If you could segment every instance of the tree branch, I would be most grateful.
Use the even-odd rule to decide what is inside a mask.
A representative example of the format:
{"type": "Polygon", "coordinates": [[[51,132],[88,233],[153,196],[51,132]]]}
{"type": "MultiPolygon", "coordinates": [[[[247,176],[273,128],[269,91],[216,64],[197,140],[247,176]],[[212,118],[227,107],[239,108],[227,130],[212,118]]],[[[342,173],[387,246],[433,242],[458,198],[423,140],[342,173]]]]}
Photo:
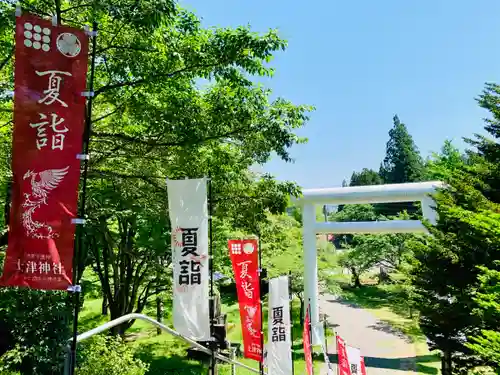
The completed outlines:
{"type": "Polygon", "coordinates": [[[125,46],[111,45],[97,51],[96,53],[99,54],[103,53],[111,49],[129,50],[133,51],[144,52],[158,52],[158,50],[131,46],[125,46]]]}
{"type": "Polygon", "coordinates": [[[201,65],[196,65],[182,68],[173,72],[154,75],[150,77],[146,78],[138,79],[134,81],[124,82],[108,85],[102,87],[96,91],[94,97],[104,92],[118,88],[127,87],[131,87],[151,82],[156,79],[161,78],[172,78],[176,76],[191,70],[198,69],[214,67],[220,64],[205,64],[207,65],[199,64],[201,65]]]}
{"type": "Polygon", "coordinates": [[[164,179],[164,177],[151,176],[139,175],[132,175],[122,174],[118,172],[93,170],[95,171],[90,172],[89,177],[92,177],[93,173],[101,177],[112,177],[128,179],[139,179],[151,185],[160,191],[165,191],[165,188],[162,187],[155,182],[154,179],[160,179],[160,178],[164,179]]]}
{"type": "Polygon", "coordinates": [[[0,125],[0,128],[2,128],[9,125],[13,123],[13,120],[11,120],[6,123],[2,125],[0,125]]]}
{"type": "Polygon", "coordinates": [[[24,0],[20,0],[20,2],[23,6],[34,13],[37,13],[44,16],[51,17],[51,14],[44,12],[30,4],[24,0]]]}
{"type": "Polygon", "coordinates": [[[151,140],[140,139],[125,134],[119,133],[97,132],[92,132],[93,136],[101,138],[114,138],[129,142],[145,145],[159,147],[177,147],[181,146],[202,144],[209,141],[224,138],[226,138],[240,134],[245,134],[253,131],[252,127],[246,127],[242,128],[239,128],[225,133],[208,136],[204,138],[195,139],[195,140],[190,139],[181,141],[173,142],[159,142],[151,140]]]}
{"type": "Polygon", "coordinates": [[[63,14],[72,10],[88,7],[92,7],[94,5],[92,4],[82,4],[80,5],[64,9],[59,13],[63,14]]]}

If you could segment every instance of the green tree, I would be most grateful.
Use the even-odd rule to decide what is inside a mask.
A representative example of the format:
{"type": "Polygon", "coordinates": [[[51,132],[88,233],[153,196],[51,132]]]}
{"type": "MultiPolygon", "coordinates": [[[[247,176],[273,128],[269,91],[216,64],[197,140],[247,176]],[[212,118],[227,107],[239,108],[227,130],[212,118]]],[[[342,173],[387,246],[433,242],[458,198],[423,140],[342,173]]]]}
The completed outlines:
{"type": "MultiPolygon", "coordinates": [[[[379,185],[383,183],[382,179],[379,174],[375,171],[367,168],[363,168],[360,172],[353,172],[351,176],[349,185],[344,179],[341,187],[354,186],[379,185]]],[[[339,205],[336,212],[339,212],[343,210],[345,206],[343,205],[339,205]]]]}
{"type": "Polygon", "coordinates": [[[375,185],[379,185],[383,183],[382,179],[379,173],[371,169],[364,168],[359,172],[353,172],[350,181],[349,186],[360,186],[375,185]]]}
{"type": "Polygon", "coordinates": [[[480,288],[475,298],[477,305],[476,313],[481,320],[482,326],[481,334],[472,338],[472,342],[467,344],[467,347],[471,349],[481,357],[485,363],[494,368],[496,373],[500,373],[500,279],[499,262],[495,262],[494,266],[498,269],[490,269],[486,267],[479,267],[481,272],[479,278],[480,284],[480,288]]]}
{"type": "MultiPolygon", "coordinates": [[[[276,181],[270,176],[249,172],[252,165],[266,163],[273,152],[286,161],[291,161],[290,147],[305,140],[295,135],[295,130],[306,124],[309,106],[295,105],[282,98],[271,99],[270,91],[250,81],[252,76],[272,76],[273,70],[268,64],[276,52],[285,49],[286,43],[274,30],[261,34],[254,33],[248,27],[228,28],[203,28],[199,19],[192,13],[180,8],[172,1],[132,0],[58,1],[53,4],[40,0],[25,2],[30,11],[40,14],[59,14],[64,24],[79,25],[95,19],[101,28],[98,39],[88,192],[88,213],[84,247],[79,252],[77,280],[82,276],[85,267],[90,265],[99,277],[109,305],[111,318],[143,310],[151,297],[170,288],[169,273],[164,271],[170,264],[170,227],[167,212],[165,178],[201,177],[210,174],[212,179],[215,225],[226,223],[237,230],[254,233],[266,223],[268,212],[284,212],[290,196],[299,194],[296,184],[276,181]]],[[[11,50],[13,19],[6,5],[1,16],[8,23],[2,24],[0,40],[11,50]]],[[[5,52],[5,65],[1,73],[3,91],[13,89],[12,62],[5,52]]],[[[2,103],[2,120],[11,121],[12,100],[8,98],[2,103]]],[[[128,323],[117,329],[117,333],[122,333],[132,324],[128,323]]]]}
{"type": "Polygon", "coordinates": [[[454,175],[460,172],[466,165],[470,164],[470,161],[466,154],[461,153],[460,151],[452,142],[447,140],[442,147],[440,153],[434,153],[426,162],[425,168],[427,179],[431,180],[444,181],[449,180],[454,175]]]}
{"type": "Polygon", "coordinates": [[[468,169],[470,173],[474,175],[481,182],[481,186],[476,186],[487,198],[496,203],[500,203],[500,149],[499,145],[500,135],[500,85],[488,83],[482,93],[477,99],[479,106],[489,112],[491,117],[485,119],[485,129],[489,136],[485,136],[476,134],[474,138],[468,138],[464,139],[474,148],[467,153],[468,157],[476,167],[468,169]]]}
{"type": "MultiPolygon", "coordinates": [[[[360,278],[364,272],[368,271],[377,265],[381,268],[380,279],[381,283],[389,279],[389,272],[403,272],[412,254],[412,252],[408,245],[409,241],[414,239],[415,235],[411,234],[377,234],[375,235],[355,235],[351,237],[350,241],[347,245],[347,251],[341,253],[339,260],[339,264],[351,270],[353,285],[357,287],[361,286],[360,278]]],[[[395,218],[396,219],[404,219],[404,216],[395,218]]]]}
{"type": "MultiPolygon", "coordinates": [[[[424,167],[422,158],[416,145],[405,124],[400,121],[396,114],[393,119],[394,124],[392,128],[389,132],[389,140],[386,145],[386,155],[380,167],[379,173],[384,183],[388,184],[412,182],[417,182],[422,180],[424,176],[424,167]]],[[[386,216],[395,216],[399,213],[405,210],[413,215],[417,210],[413,203],[408,203],[390,203],[380,204],[376,206],[377,212],[386,216]]]]}
{"type": "MultiPolygon", "coordinates": [[[[499,206],[496,200],[498,196],[494,189],[499,178],[498,170],[494,164],[493,142],[484,137],[476,137],[475,141],[468,140],[478,148],[467,151],[467,157],[463,156],[448,143],[444,146],[442,155],[434,157],[429,164],[430,177],[443,179],[449,186],[435,195],[436,207],[439,217],[437,226],[428,226],[431,235],[414,242],[413,247],[416,262],[412,274],[412,278],[421,318],[421,327],[435,347],[443,351],[443,373],[446,374],[473,367],[480,362],[478,357],[466,343],[468,336],[481,337],[481,319],[473,313],[476,306],[474,298],[481,284],[479,267],[491,267],[500,257],[498,250],[500,242],[498,219],[499,206]],[[490,148],[481,146],[481,142],[488,143],[490,148]]],[[[494,102],[493,94],[488,86],[480,100],[480,105],[494,102]]],[[[491,131],[490,125],[499,119],[493,107],[491,111],[493,118],[487,121],[486,131],[491,131]]]]}
{"type": "MultiPolygon", "coordinates": [[[[373,206],[369,204],[359,205],[345,205],[342,210],[330,214],[329,219],[331,221],[341,222],[362,221],[375,221],[380,218],[375,211],[373,206]]],[[[334,244],[335,248],[339,249],[343,248],[352,243],[353,234],[340,234],[335,236],[334,240],[334,244]]]]}
{"type": "Polygon", "coordinates": [[[394,124],[392,129],[389,132],[389,140],[386,145],[386,155],[380,169],[380,175],[385,183],[389,184],[394,183],[416,182],[421,180],[423,175],[423,162],[417,147],[405,124],[400,121],[396,114],[393,119],[394,124]]]}

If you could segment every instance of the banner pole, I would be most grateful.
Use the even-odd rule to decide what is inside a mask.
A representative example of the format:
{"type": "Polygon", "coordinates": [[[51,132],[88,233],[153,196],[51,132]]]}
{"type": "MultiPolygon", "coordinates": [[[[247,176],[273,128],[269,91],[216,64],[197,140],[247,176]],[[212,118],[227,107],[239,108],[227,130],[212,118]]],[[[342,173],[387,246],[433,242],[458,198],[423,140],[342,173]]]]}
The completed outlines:
{"type": "Polygon", "coordinates": [[[215,319],[215,300],[214,291],[213,268],[213,225],[212,221],[213,207],[213,200],[212,183],[211,172],[209,172],[208,186],[209,212],[209,262],[210,284],[210,293],[211,309],[209,309],[210,317],[210,326],[211,338],[212,340],[210,370],[211,375],[216,375],[217,372],[216,365],[215,351],[217,347],[217,343],[215,339],[214,321],[215,319]]]}
{"type": "Polygon", "coordinates": [[[312,375],[314,375],[314,369],[313,354],[312,327],[311,311],[311,307],[310,303],[311,299],[309,297],[308,303],[309,317],[310,315],[308,327],[310,340],[309,342],[310,346],[311,357],[312,367],[311,366],[312,375]]]}
{"type": "Polygon", "coordinates": [[[259,274],[259,287],[260,293],[259,297],[260,303],[260,308],[261,312],[260,317],[261,342],[261,360],[259,364],[260,375],[264,375],[264,341],[263,318],[263,310],[262,289],[262,258],[261,241],[260,230],[258,233],[258,252],[259,274]]]}
{"type": "MultiPolygon", "coordinates": [[[[79,218],[84,220],[85,216],[86,192],[87,188],[88,162],[92,111],[94,88],[95,67],[96,57],[96,45],[98,25],[96,21],[93,22],[91,64],[90,71],[89,94],[86,113],[85,124],[85,128],[83,140],[83,160],[82,185],[82,189],[79,213],[79,218]]],[[[82,254],[83,236],[83,227],[77,227],[76,243],[73,260],[73,286],[68,289],[74,294],[73,337],[71,345],[71,358],[70,375],[75,374],[76,364],[77,336],[78,334],[78,320],[81,288],[78,285],[79,272],[80,258],[82,254]]]]}
{"type": "Polygon", "coordinates": [[[324,337],[325,345],[325,349],[327,356],[328,354],[328,348],[327,331],[327,322],[326,313],[323,320],[323,323],[324,337]]]}
{"type": "Polygon", "coordinates": [[[294,351],[293,347],[294,343],[293,329],[294,327],[293,312],[293,296],[291,284],[291,271],[289,271],[288,274],[289,278],[289,282],[288,285],[289,289],[290,309],[289,307],[290,313],[290,335],[291,347],[292,371],[292,375],[294,375],[294,351]]]}

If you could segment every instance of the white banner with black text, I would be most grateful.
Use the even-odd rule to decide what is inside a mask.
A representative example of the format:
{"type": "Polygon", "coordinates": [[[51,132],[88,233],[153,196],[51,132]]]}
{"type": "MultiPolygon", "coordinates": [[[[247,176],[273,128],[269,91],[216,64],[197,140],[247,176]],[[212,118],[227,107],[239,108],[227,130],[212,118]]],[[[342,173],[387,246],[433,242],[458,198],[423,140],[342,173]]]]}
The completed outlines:
{"type": "Polygon", "coordinates": [[[210,336],[209,309],[209,262],[207,184],[207,179],[167,180],[169,212],[171,224],[173,275],[174,279],[173,302],[173,316],[174,328],[181,334],[198,341],[208,340],[210,336]]]}
{"type": "Polygon", "coordinates": [[[268,375],[293,375],[291,351],[291,324],[289,294],[289,283],[287,275],[270,279],[269,283],[268,338],[266,363],[268,367],[268,375]]]}

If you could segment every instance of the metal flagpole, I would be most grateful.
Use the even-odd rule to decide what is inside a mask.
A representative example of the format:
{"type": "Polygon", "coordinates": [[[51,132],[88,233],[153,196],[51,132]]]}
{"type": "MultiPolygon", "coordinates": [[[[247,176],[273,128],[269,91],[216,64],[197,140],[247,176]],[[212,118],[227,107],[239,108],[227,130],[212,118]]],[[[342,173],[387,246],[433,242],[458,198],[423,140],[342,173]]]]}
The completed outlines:
{"type": "Polygon", "coordinates": [[[216,364],[215,352],[217,345],[215,338],[214,322],[215,318],[215,300],[213,280],[213,226],[212,222],[213,206],[213,201],[212,182],[211,173],[209,172],[208,186],[209,210],[209,262],[210,284],[210,293],[211,309],[209,309],[210,318],[211,345],[211,354],[210,371],[211,375],[216,375],[217,371],[216,364]]]}
{"type": "Polygon", "coordinates": [[[261,360],[259,364],[259,370],[261,375],[264,375],[264,341],[263,318],[263,311],[262,288],[262,259],[261,240],[260,231],[258,231],[258,247],[259,279],[259,283],[260,297],[259,295],[260,303],[260,308],[261,312],[260,317],[261,342],[261,360]]]}
{"type": "MultiPolygon", "coordinates": [[[[79,215],[80,221],[78,224],[83,224],[85,216],[86,193],[87,187],[88,165],[88,161],[91,125],[92,110],[94,90],[95,64],[96,60],[96,44],[98,25],[94,20],[92,34],[92,45],[90,75],[89,90],[86,94],[88,98],[85,123],[85,130],[83,140],[83,153],[80,159],[83,160],[82,185],[82,191],[80,199],[79,215]]],[[[79,276],[79,264],[83,242],[83,227],[77,227],[77,235],[75,241],[75,248],[73,260],[73,285],[67,289],[74,294],[73,337],[71,347],[70,375],[75,374],[76,364],[77,334],[80,297],[81,288],[77,284],[79,276]]]]}
{"type": "Polygon", "coordinates": [[[293,330],[294,326],[293,313],[293,296],[291,284],[291,271],[288,272],[289,279],[288,288],[289,286],[289,291],[290,309],[289,307],[290,313],[290,335],[291,347],[292,371],[292,375],[294,375],[294,351],[293,347],[294,341],[293,330]]]}

